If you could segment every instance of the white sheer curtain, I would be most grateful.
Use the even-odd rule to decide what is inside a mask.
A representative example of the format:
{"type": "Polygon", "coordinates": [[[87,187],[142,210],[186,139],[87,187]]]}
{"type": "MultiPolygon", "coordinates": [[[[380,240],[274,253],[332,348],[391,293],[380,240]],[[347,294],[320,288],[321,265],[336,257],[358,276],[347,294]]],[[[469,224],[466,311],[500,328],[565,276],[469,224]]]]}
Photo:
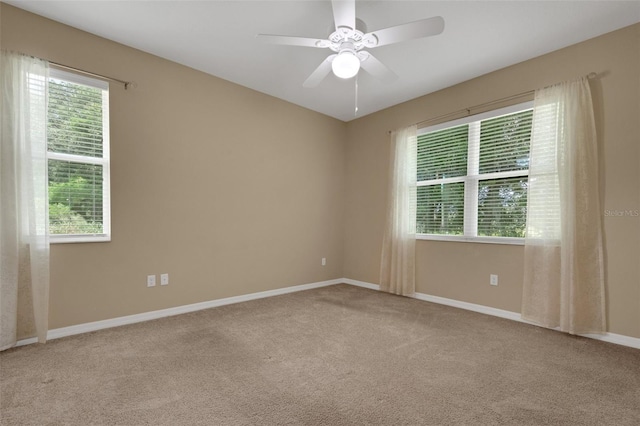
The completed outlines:
{"type": "Polygon", "coordinates": [[[32,297],[34,321],[39,342],[45,342],[48,325],[49,262],[48,219],[46,115],[47,99],[48,62],[14,53],[2,51],[0,59],[0,113],[1,117],[0,172],[0,199],[2,204],[0,218],[0,351],[14,346],[17,338],[18,290],[22,285],[29,286],[32,297]]]}
{"type": "Polygon", "coordinates": [[[415,125],[392,132],[391,141],[389,187],[388,186],[386,226],[383,241],[380,281],[380,289],[391,293],[403,295],[412,295],[415,291],[415,246],[417,189],[416,185],[417,163],[417,130],[415,125]]]}
{"type": "Polygon", "coordinates": [[[598,172],[598,152],[591,94],[587,77],[538,90],[535,94],[529,177],[527,229],[525,243],[525,266],[522,311],[522,318],[538,324],[573,334],[602,333],[606,331],[602,228],[598,172]]]}

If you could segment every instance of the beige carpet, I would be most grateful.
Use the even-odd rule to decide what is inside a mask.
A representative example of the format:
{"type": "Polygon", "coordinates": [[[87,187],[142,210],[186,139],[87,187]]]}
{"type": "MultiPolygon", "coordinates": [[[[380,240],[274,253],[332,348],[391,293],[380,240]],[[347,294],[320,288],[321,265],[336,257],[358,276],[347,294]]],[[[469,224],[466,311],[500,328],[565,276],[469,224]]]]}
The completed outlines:
{"type": "Polygon", "coordinates": [[[567,335],[502,319],[345,285],[338,285],[81,335],[9,350],[0,354],[2,425],[444,425],[449,424],[494,425],[640,425],[640,350],[567,335]]]}

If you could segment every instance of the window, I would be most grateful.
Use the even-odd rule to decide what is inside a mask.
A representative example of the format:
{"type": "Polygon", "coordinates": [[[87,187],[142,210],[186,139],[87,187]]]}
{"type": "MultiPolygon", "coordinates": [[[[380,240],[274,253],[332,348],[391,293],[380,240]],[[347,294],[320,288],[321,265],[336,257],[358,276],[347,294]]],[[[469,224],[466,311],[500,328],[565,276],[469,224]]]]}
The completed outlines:
{"type": "Polygon", "coordinates": [[[518,242],[524,237],[526,220],[528,172],[532,116],[532,103],[526,103],[419,130],[417,153],[417,233],[428,239],[472,240],[482,242],[518,242]]]}
{"type": "Polygon", "coordinates": [[[49,222],[50,242],[75,242],[110,241],[109,172],[109,130],[108,83],[102,81],[52,69],[49,81],[47,138],[48,142],[49,222]]]}

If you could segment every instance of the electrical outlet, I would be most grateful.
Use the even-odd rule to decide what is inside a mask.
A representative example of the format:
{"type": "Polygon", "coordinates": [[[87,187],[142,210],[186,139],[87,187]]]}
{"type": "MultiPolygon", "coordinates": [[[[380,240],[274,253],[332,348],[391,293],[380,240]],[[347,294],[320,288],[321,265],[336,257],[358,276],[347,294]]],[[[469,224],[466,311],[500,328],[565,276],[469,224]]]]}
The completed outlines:
{"type": "Polygon", "coordinates": [[[147,278],[147,287],[152,287],[156,285],[156,276],[154,275],[148,275],[147,278]]]}
{"type": "Polygon", "coordinates": [[[490,285],[495,286],[499,285],[498,284],[498,275],[492,274],[490,276],[490,285]]]}
{"type": "Polygon", "coordinates": [[[322,258],[321,260],[321,264],[322,266],[326,266],[326,258],[322,258]]]}
{"type": "Polygon", "coordinates": [[[165,273],[160,275],[160,284],[164,286],[169,284],[169,274],[167,273],[165,273]]]}

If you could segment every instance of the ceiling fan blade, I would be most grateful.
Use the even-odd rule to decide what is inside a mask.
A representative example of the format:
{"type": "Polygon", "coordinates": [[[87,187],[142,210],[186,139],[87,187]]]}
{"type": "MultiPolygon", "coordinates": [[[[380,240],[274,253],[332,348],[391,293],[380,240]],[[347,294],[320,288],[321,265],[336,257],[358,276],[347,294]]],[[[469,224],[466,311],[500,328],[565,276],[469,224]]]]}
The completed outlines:
{"type": "Polygon", "coordinates": [[[258,34],[256,37],[261,41],[265,43],[287,45],[310,47],[314,47],[323,48],[327,47],[331,44],[328,41],[321,39],[308,38],[291,36],[278,35],[258,34]]]}
{"type": "Polygon", "coordinates": [[[371,32],[377,39],[377,43],[376,47],[400,42],[413,39],[437,35],[443,32],[444,28],[444,19],[438,16],[391,27],[371,32]]]}
{"type": "Polygon", "coordinates": [[[367,55],[361,59],[361,67],[366,71],[384,83],[389,83],[395,81],[398,77],[397,75],[376,58],[368,52],[361,52],[367,55]]]}
{"type": "Polygon", "coordinates": [[[305,81],[302,86],[308,88],[313,88],[318,86],[327,75],[328,75],[332,68],[331,64],[333,60],[337,55],[336,54],[332,54],[325,59],[313,72],[305,81]]]}
{"type": "Polygon", "coordinates": [[[351,29],[355,29],[356,18],[355,13],[355,0],[333,0],[332,3],[333,12],[336,29],[337,30],[341,27],[347,27],[351,29]]]}

